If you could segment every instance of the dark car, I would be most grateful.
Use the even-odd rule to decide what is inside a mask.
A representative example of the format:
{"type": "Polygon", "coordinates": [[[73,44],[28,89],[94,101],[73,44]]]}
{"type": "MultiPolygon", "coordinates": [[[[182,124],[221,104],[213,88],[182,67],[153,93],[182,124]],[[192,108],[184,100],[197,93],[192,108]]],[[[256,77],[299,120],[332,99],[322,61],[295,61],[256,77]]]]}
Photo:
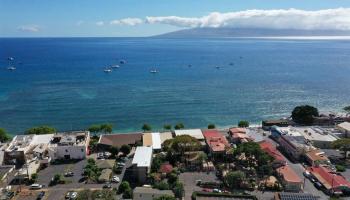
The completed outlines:
{"type": "Polygon", "coordinates": [[[112,187],[111,183],[106,183],[103,187],[103,188],[108,189],[112,188],[112,187]]]}
{"type": "Polygon", "coordinates": [[[70,177],[74,176],[74,172],[68,172],[63,175],[66,177],[70,177]]]}
{"type": "Polygon", "coordinates": [[[321,190],[323,186],[322,185],[320,182],[315,182],[314,185],[318,190],[321,190]]]}
{"type": "Polygon", "coordinates": [[[41,191],[37,197],[37,200],[42,200],[45,195],[45,192],[43,191],[41,191]]]}

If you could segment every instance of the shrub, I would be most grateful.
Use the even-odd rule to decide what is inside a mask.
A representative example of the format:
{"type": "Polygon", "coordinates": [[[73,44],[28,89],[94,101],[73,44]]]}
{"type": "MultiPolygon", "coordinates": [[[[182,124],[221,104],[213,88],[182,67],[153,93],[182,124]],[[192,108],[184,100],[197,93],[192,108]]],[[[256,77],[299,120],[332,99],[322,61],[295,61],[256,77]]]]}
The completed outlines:
{"type": "Polygon", "coordinates": [[[243,127],[241,128],[248,127],[249,127],[249,122],[244,120],[240,121],[239,120],[238,127],[243,127]]]}
{"type": "Polygon", "coordinates": [[[215,129],[216,128],[215,124],[209,124],[208,127],[208,129],[215,129]]]}
{"type": "Polygon", "coordinates": [[[346,167],[342,165],[337,165],[335,166],[337,171],[340,172],[345,172],[346,171],[346,167]]]}

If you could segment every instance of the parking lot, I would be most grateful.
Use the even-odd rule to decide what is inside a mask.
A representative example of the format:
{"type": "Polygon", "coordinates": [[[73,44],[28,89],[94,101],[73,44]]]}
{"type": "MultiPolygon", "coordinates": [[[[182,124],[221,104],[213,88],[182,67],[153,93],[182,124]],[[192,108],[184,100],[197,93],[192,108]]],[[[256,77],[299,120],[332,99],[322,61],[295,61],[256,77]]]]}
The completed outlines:
{"type": "Polygon", "coordinates": [[[191,200],[191,196],[194,190],[195,191],[200,191],[203,189],[202,188],[196,185],[196,180],[200,180],[203,182],[219,182],[220,180],[216,177],[215,172],[208,173],[202,172],[184,172],[186,173],[181,173],[179,176],[179,180],[184,184],[185,194],[185,200],[191,200]]]}

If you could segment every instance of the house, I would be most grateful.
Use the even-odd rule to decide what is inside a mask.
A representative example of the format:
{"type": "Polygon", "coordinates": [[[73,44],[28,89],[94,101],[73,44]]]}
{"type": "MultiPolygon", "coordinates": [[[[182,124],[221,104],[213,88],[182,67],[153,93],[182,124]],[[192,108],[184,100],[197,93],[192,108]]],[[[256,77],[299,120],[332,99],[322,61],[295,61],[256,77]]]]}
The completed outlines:
{"type": "Polygon", "coordinates": [[[325,154],[325,153],[318,149],[314,149],[307,152],[306,151],[305,158],[306,160],[311,166],[315,166],[321,164],[329,165],[330,163],[329,159],[328,158],[325,154]]]}
{"type": "Polygon", "coordinates": [[[210,155],[215,156],[221,155],[225,154],[226,150],[226,148],[230,147],[229,143],[224,135],[219,132],[220,131],[214,130],[206,130],[202,132],[204,136],[209,149],[210,155]]]}
{"type": "Polygon", "coordinates": [[[4,155],[4,162],[5,164],[14,165],[20,166],[32,160],[41,159],[47,159],[47,144],[49,144],[53,136],[53,134],[45,134],[43,135],[18,135],[14,137],[8,146],[5,150],[4,155]]]}
{"type": "Polygon", "coordinates": [[[230,128],[228,134],[229,132],[231,142],[236,143],[242,143],[247,142],[255,140],[249,136],[245,133],[247,132],[246,128],[241,128],[233,127],[235,128],[230,128]]]}
{"type": "Polygon", "coordinates": [[[323,166],[313,166],[308,169],[311,174],[324,186],[328,193],[333,194],[333,193],[337,194],[341,194],[345,193],[348,194],[350,193],[350,183],[341,175],[335,172],[330,169],[323,166]]]}
{"type": "Polygon", "coordinates": [[[89,152],[88,148],[90,139],[90,132],[88,131],[73,131],[71,132],[66,132],[58,133],[54,134],[54,135],[51,141],[48,146],[48,149],[49,155],[52,160],[69,159],[85,159],[89,152]]]}
{"type": "Polygon", "coordinates": [[[271,127],[275,126],[282,127],[289,127],[287,126],[292,125],[292,121],[285,119],[279,119],[275,120],[274,119],[270,120],[263,120],[262,123],[262,127],[263,129],[269,131],[271,127]]]}
{"type": "Polygon", "coordinates": [[[298,192],[302,190],[303,181],[301,179],[288,165],[286,165],[276,169],[277,174],[278,176],[281,180],[281,182],[284,187],[285,191],[290,192],[298,192]]]}
{"type": "Polygon", "coordinates": [[[344,158],[344,152],[336,149],[322,149],[322,152],[326,153],[325,154],[332,163],[335,164],[342,163],[344,158]]]}
{"type": "Polygon", "coordinates": [[[312,126],[314,127],[296,127],[295,130],[299,132],[306,140],[307,141],[311,143],[314,147],[321,148],[326,149],[324,148],[330,149],[331,147],[332,142],[336,141],[338,138],[339,140],[338,136],[334,135],[329,131],[320,127],[312,126]]]}
{"type": "Polygon", "coordinates": [[[313,194],[305,193],[299,193],[281,192],[276,192],[274,196],[274,200],[318,200],[320,197],[312,195],[313,194]]]}
{"type": "Polygon", "coordinates": [[[289,157],[295,160],[299,160],[304,153],[312,149],[312,147],[311,143],[306,140],[303,135],[294,128],[292,127],[277,127],[275,126],[271,128],[271,134],[279,144],[279,145],[285,152],[289,157]]]}
{"type": "Polygon", "coordinates": [[[167,140],[174,138],[173,137],[172,133],[170,132],[162,132],[161,134],[160,132],[161,144],[162,144],[167,140]]]}
{"type": "Polygon", "coordinates": [[[344,123],[339,123],[341,124],[336,125],[336,128],[343,133],[345,133],[343,134],[347,137],[350,137],[350,122],[342,122],[344,123]]]}
{"type": "Polygon", "coordinates": [[[199,129],[185,129],[183,130],[175,130],[174,132],[175,136],[188,135],[195,138],[200,141],[204,141],[204,137],[202,131],[199,129]]]}
{"type": "Polygon", "coordinates": [[[151,167],[153,153],[153,149],[152,147],[140,146],[138,148],[137,146],[132,163],[131,169],[133,176],[133,178],[139,182],[140,183],[144,183],[146,180],[147,176],[150,171],[151,167]]]}
{"type": "Polygon", "coordinates": [[[133,191],[133,200],[152,200],[156,198],[158,198],[165,195],[169,196],[174,197],[174,193],[170,190],[162,190],[154,189],[150,187],[136,187],[133,191]]]}
{"type": "Polygon", "coordinates": [[[273,144],[265,140],[259,143],[260,147],[264,152],[268,154],[272,157],[274,158],[273,165],[274,167],[278,167],[286,165],[286,161],[284,157],[276,148],[273,144]]]}
{"type": "Polygon", "coordinates": [[[110,147],[115,147],[119,148],[124,145],[136,146],[134,145],[142,142],[142,133],[122,133],[118,134],[101,134],[98,143],[98,148],[103,149],[107,149],[110,147]]]}
{"type": "Polygon", "coordinates": [[[143,146],[145,146],[152,147],[154,151],[160,151],[161,149],[161,143],[162,145],[161,140],[160,133],[158,132],[154,132],[156,133],[144,133],[142,137],[143,141],[143,146]]]}

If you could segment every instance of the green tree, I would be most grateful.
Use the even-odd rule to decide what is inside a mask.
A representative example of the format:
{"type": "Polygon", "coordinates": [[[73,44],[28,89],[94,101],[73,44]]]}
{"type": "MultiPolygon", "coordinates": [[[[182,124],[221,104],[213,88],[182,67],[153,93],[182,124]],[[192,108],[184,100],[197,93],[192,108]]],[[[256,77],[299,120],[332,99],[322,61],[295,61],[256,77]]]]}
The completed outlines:
{"type": "Polygon", "coordinates": [[[132,193],[132,189],[130,188],[126,189],[123,193],[122,197],[124,198],[122,199],[131,199],[133,195],[132,193]]]}
{"type": "Polygon", "coordinates": [[[100,127],[101,132],[102,131],[106,134],[107,133],[111,133],[113,130],[113,125],[108,123],[104,124],[101,124],[100,127]]]}
{"type": "Polygon", "coordinates": [[[44,125],[44,126],[33,127],[26,130],[25,133],[26,134],[34,134],[38,135],[45,134],[51,134],[56,132],[56,129],[52,127],[44,125]]]}
{"type": "Polygon", "coordinates": [[[161,190],[169,190],[170,188],[169,184],[163,181],[159,182],[158,182],[154,184],[154,188],[161,190]]]}
{"type": "Polygon", "coordinates": [[[11,139],[11,138],[8,133],[7,133],[5,129],[1,128],[0,129],[0,142],[5,142],[11,139]]]}
{"type": "Polygon", "coordinates": [[[142,129],[144,132],[149,131],[153,130],[152,129],[150,125],[148,124],[144,124],[142,127],[142,129]]]}
{"type": "Polygon", "coordinates": [[[115,158],[119,151],[118,147],[111,146],[109,149],[110,154],[111,152],[112,158],[115,158]]]}
{"type": "Polygon", "coordinates": [[[292,113],[292,118],[294,122],[305,125],[312,125],[314,118],[315,117],[319,116],[319,114],[318,109],[312,106],[308,105],[304,105],[295,107],[292,113]]]}
{"type": "Polygon", "coordinates": [[[128,145],[125,145],[125,144],[121,146],[120,150],[124,155],[128,155],[130,153],[131,149],[132,148],[128,145]]]}
{"type": "Polygon", "coordinates": [[[37,173],[33,173],[32,175],[31,173],[31,178],[32,182],[36,183],[34,182],[36,182],[38,178],[38,174],[37,173]]]}
{"type": "Polygon", "coordinates": [[[249,122],[244,120],[238,122],[238,127],[244,128],[245,127],[249,127],[249,122]]]}
{"type": "Polygon", "coordinates": [[[347,154],[350,150],[350,138],[341,138],[343,139],[339,139],[331,143],[332,148],[338,149],[344,152],[344,156],[345,160],[347,158],[347,154]]]}
{"type": "Polygon", "coordinates": [[[53,178],[53,181],[56,183],[60,183],[62,180],[63,179],[61,174],[55,174],[53,178]]]}
{"type": "Polygon", "coordinates": [[[224,176],[224,181],[227,186],[228,187],[232,189],[239,188],[240,188],[241,183],[243,182],[245,178],[245,174],[243,172],[239,171],[232,171],[228,173],[227,173],[225,177],[224,176]]]}
{"type": "Polygon", "coordinates": [[[174,192],[176,198],[180,198],[181,199],[184,195],[184,187],[182,183],[180,182],[176,182],[173,188],[173,192],[174,192]]]}
{"type": "Polygon", "coordinates": [[[164,159],[159,156],[157,156],[162,154],[158,154],[155,158],[153,158],[151,168],[151,172],[158,172],[161,166],[164,161],[164,159]]]}
{"type": "Polygon", "coordinates": [[[168,182],[171,186],[172,185],[178,181],[178,175],[176,173],[172,172],[167,175],[168,182]]]}
{"type": "Polygon", "coordinates": [[[120,185],[119,184],[118,193],[120,194],[124,193],[126,190],[131,189],[129,182],[125,181],[122,181],[120,185]]]}
{"type": "Polygon", "coordinates": [[[94,134],[96,134],[100,132],[101,130],[101,125],[98,125],[94,124],[96,125],[92,125],[88,128],[88,132],[89,131],[94,134]]]}
{"type": "Polygon", "coordinates": [[[171,130],[172,129],[172,125],[168,124],[166,124],[162,127],[166,130],[171,130]]]}
{"type": "Polygon", "coordinates": [[[215,124],[208,124],[208,129],[215,129],[216,128],[215,124]]]}
{"type": "Polygon", "coordinates": [[[91,191],[87,189],[85,189],[83,190],[79,192],[78,191],[77,200],[86,200],[90,199],[91,193],[91,191]]]}
{"type": "Polygon", "coordinates": [[[157,198],[152,199],[154,200],[176,200],[176,198],[172,196],[168,195],[163,195],[157,198]]]}
{"type": "Polygon", "coordinates": [[[85,167],[84,168],[84,173],[86,177],[90,180],[96,181],[100,175],[101,171],[97,166],[95,160],[91,158],[90,157],[87,161],[87,163],[85,167]]]}
{"type": "Polygon", "coordinates": [[[183,123],[180,123],[176,124],[174,128],[177,130],[182,129],[184,128],[184,124],[183,123]]]}

